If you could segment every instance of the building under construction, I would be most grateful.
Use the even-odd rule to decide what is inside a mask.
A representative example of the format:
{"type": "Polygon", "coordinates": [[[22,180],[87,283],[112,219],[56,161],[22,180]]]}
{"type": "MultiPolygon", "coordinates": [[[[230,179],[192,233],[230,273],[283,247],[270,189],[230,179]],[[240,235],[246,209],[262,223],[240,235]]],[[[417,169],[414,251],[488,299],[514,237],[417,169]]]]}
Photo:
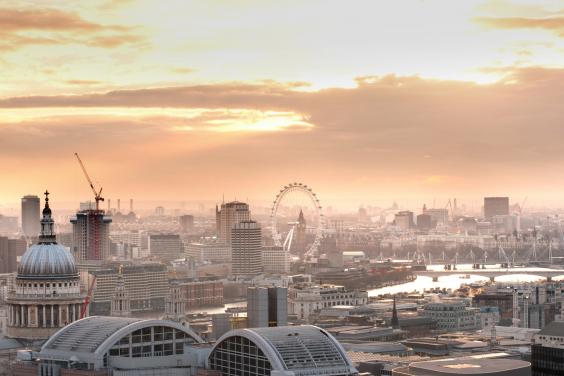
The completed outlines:
{"type": "Polygon", "coordinates": [[[110,253],[110,240],[109,236],[110,230],[111,217],[105,215],[104,210],[84,210],[78,212],[70,221],[73,227],[72,251],[76,261],[79,264],[99,264],[108,258],[110,253]]]}

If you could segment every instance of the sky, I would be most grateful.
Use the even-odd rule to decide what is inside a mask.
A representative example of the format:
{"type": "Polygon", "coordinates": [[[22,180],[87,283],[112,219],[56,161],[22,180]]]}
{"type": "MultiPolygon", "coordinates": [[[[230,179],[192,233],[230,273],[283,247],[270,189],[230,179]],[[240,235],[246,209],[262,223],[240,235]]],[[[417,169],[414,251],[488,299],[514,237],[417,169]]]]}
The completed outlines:
{"type": "Polygon", "coordinates": [[[270,200],[285,183],[296,181],[311,185],[322,200],[347,201],[354,205],[405,199],[424,200],[434,197],[474,197],[497,195],[564,204],[564,147],[564,1],[515,0],[273,1],[258,0],[156,1],[152,0],[26,1],[0,1],[0,202],[17,202],[22,195],[49,190],[66,201],[86,199],[90,192],[73,153],[78,151],[97,185],[103,186],[106,197],[143,200],[218,200],[224,195],[270,200]]]}

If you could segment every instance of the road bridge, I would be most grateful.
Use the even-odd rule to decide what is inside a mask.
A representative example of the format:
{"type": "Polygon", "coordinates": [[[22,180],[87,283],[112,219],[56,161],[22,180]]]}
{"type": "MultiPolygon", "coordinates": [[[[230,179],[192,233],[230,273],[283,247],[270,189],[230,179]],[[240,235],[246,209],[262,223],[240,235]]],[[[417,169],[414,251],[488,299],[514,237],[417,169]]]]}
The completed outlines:
{"type": "Polygon", "coordinates": [[[422,276],[431,277],[435,281],[444,276],[459,275],[475,275],[490,278],[490,280],[494,281],[496,277],[508,275],[518,275],[516,274],[537,276],[545,278],[548,280],[558,276],[564,276],[564,269],[527,268],[513,267],[515,268],[499,269],[470,269],[448,270],[414,270],[413,273],[418,276],[422,276]]]}

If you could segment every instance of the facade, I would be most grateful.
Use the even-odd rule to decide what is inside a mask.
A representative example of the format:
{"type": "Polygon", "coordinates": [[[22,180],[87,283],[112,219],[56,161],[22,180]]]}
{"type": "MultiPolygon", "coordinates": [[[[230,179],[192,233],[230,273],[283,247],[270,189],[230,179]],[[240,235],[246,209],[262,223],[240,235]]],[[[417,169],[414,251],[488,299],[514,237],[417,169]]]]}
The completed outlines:
{"type": "Polygon", "coordinates": [[[232,267],[232,275],[237,276],[255,276],[262,273],[262,246],[261,227],[256,221],[243,221],[233,225],[231,232],[231,239],[232,255],[231,259],[232,267]]]}
{"type": "Polygon", "coordinates": [[[441,302],[437,303],[429,303],[425,305],[421,315],[432,318],[437,321],[437,329],[448,331],[457,331],[474,330],[478,328],[479,324],[479,319],[477,315],[477,309],[466,307],[463,302],[441,302]]]}
{"type": "Polygon", "coordinates": [[[421,214],[416,217],[417,219],[417,228],[421,230],[428,230],[432,228],[432,219],[430,215],[428,214],[421,214]]]}
{"type": "Polygon", "coordinates": [[[505,215],[509,215],[509,197],[484,197],[484,219],[491,221],[494,216],[505,215]]]}
{"type": "Polygon", "coordinates": [[[190,215],[183,215],[179,217],[179,222],[182,232],[187,233],[187,232],[191,232],[194,228],[194,216],[190,215]]]}
{"type": "Polygon", "coordinates": [[[117,317],[130,317],[131,314],[130,301],[129,295],[126,288],[122,272],[121,267],[117,278],[115,291],[112,297],[111,304],[110,315],[117,317]]]}
{"type": "Polygon", "coordinates": [[[197,242],[189,243],[185,248],[185,256],[193,258],[198,263],[208,262],[217,263],[225,263],[226,261],[231,259],[231,248],[223,243],[215,241],[209,242],[197,242]]]}
{"type": "Polygon", "coordinates": [[[99,264],[110,256],[110,237],[109,239],[110,229],[111,217],[105,215],[103,210],[81,210],[70,221],[73,228],[73,240],[72,253],[75,259],[78,264],[88,264],[92,263],[99,264]]]}
{"type": "Polygon", "coordinates": [[[290,376],[314,375],[341,376],[357,375],[358,373],[342,347],[326,330],[310,325],[303,326],[245,329],[231,331],[222,336],[215,344],[208,358],[208,368],[219,372],[220,376],[237,375],[271,375],[290,376]]]}
{"type": "Polygon", "coordinates": [[[247,290],[247,326],[251,328],[285,326],[287,325],[288,307],[288,301],[287,296],[288,292],[287,288],[281,287],[249,287],[247,290]]]}
{"type": "Polygon", "coordinates": [[[171,320],[180,322],[184,319],[185,315],[185,301],[182,292],[182,290],[177,280],[173,280],[170,284],[169,291],[168,295],[165,298],[165,318],[171,320]]]}
{"type": "MultiPolygon", "coordinates": [[[[160,310],[164,310],[164,300],[168,293],[168,279],[166,266],[159,263],[142,263],[140,264],[123,265],[122,270],[124,284],[130,299],[130,308],[132,312],[136,312],[160,310]]],[[[90,305],[90,312],[94,315],[106,315],[110,314],[112,298],[116,289],[119,273],[119,267],[115,266],[110,268],[90,271],[91,279],[95,276],[96,281],[90,305]]]]}
{"type": "Polygon", "coordinates": [[[491,293],[480,293],[482,294],[475,295],[472,300],[473,305],[480,308],[485,307],[496,307],[499,309],[500,319],[507,324],[511,324],[512,317],[513,313],[513,297],[511,293],[499,293],[495,294],[491,293]]]}
{"type": "Polygon", "coordinates": [[[149,236],[149,251],[150,255],[163,262],[169,262],[181,258],[184,254],[184,246],[178,234],[153,234],[149,236]]]}
{"type": "Polygon", "coordinates": [[[394,221],[396,226],[405,231],[406,231],[413,227],[414,225],[414,213],[410,211],[401,211],[397,213],[396,212],[394,221]]]}
{"type": "Polygon", "coordinates": [[[481,329],[487,330],[491,330],[491,328],[499,324],[500,320],[500,312],[498,307],[480,307],[479,312],[479,325],[481,329]]]}
{"type": "Polygon", "coordinates": [[[46,339],[52,334],[66,325],[79,319],[81,315],[85,294],[82,293],[78,274],[73,257],[68,250],[55,242],[54,223],[49,205],[48,192],[46,192],[45,204],[38,243],[31,246],[22,257],[18,270],[15,283],[9,292],[6,301],[8,305],[8,313],[7,336],[31,341],[46,339]]]}
{"type": "Polygon", "coordinates": [[[35,238],[39,235],[40,231],[40,200],[38,196],[32,195],[27,195],[21,198],[21,215],[22,229],[24,234],[28,239],[35,238]]]}
{"type": "Polygon", "coordinates": [[[290,273],[290,256],[288,252],[281,246],[264,246],[262,249],[262,267],[264,273],[279,274],[286,274],[290,273]]]}
{"type": "Polygon", "coordinates": [[[534,343],[531,347],[532,376],[554,376],[564,374],[564,322],[552,322],[535,335],[534,339],[534,343]]]}
{"type": "Polygon", "coordinates": [[[520,216],[516,215],[494,215],[492,218],[492,224],[494,228],[495,233],[513,234],[516,230],[518,233],[521,229],[520,224],[520,216]]]}
{"type": "Polygon", "coordinates": [[[179,284],[186,309],[190,310],[192,309],[205,307],[222,306],[224,303],[224,289],[223,282],[216,280],[207,280],[203,279],[201,280],[180,280],[179,284]]]}
{"type": "Polygon", "coordinates": [[[218,239],[222,242],[228,245],[231,245],[231,231],[233,226],[243,221],[250,221],[251,218],[248,204],[241,202],[235,201],[233,202],[223,203],[220,210],[216,205],[216,224],[218,239]]]}
{"type": "Polygon", "coordinates": [[[288,295],[288,308],[289,314],[296,315],[298,319],[307,320],[312,313],[318,312],[322,309],[331,307],[344,305],[353,306],[364,305],[368,303],[368,295],[367,291],[357,290],[347,290],[344,286],[328,285],[320,285],[306,283],[302,284],[295,284],[289,288],[288,295]]]}
{"type": "Polygon", "coordinates": [[[16,272],[17,268],[17,257],[21,256],[25,253],[27,246],[26,240],[22,239],[10,239],[6,237],[0,237],[0,273],[11,273],[16,272]]]}

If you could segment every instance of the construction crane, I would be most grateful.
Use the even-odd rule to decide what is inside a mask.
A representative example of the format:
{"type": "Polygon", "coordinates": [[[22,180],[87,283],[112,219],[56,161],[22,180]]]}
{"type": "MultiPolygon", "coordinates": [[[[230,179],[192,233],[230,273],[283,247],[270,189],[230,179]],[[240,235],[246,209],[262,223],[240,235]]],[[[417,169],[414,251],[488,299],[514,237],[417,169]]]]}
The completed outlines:
{"type": "Polygon", "coordinates": [[[84,165],[78,154],[79,153],[74,153],[80,165],[94,195],[95,200],[96,204],[96,211],[99,211],[100,209],[99,203],[104,201],[104,199],[101,195],[102,189],[102,187],[97,191],[91,179],[90,178],[84,165]]]}
{"type": "Polygon", "coordinates": [[[96,275],[94,275],[93,279],[90,285],[86,296],[85,297],[80,314],[80,319],[84,318],[88,309],[88,308],[93,291],[96,281],[96,275]]]}

